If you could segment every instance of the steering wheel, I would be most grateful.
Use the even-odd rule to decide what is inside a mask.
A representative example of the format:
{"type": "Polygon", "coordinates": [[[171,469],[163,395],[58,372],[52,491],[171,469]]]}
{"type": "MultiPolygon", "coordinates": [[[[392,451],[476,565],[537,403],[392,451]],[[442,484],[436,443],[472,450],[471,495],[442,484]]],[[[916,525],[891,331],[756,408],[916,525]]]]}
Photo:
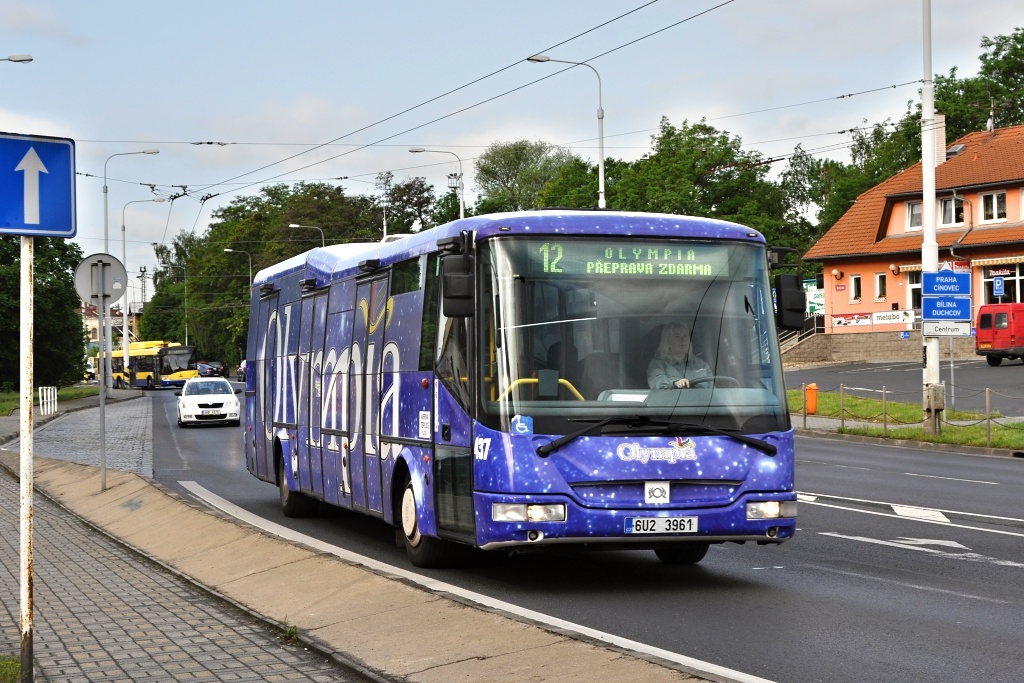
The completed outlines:
{"type": "Polygon", "coordinates": [[[734,388],[738,388],[740,385],[739,381],[734,377],[723,375],[712,375],[689,380],[690,387],[706,383],[712,383],[717,386],[734,388]]]}

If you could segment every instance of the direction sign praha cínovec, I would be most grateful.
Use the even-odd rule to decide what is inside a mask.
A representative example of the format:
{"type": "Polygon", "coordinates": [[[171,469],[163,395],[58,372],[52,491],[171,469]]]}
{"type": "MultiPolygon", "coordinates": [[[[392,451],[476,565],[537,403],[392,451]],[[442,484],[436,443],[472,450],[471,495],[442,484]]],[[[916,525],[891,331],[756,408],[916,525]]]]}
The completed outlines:
{"type": "Polygon", "coordinates": [[[7,133],[0,133],[0,234],[47,237],[74,237],[76,233],[75,173],[75,144],[71,139],[7,133]]]}

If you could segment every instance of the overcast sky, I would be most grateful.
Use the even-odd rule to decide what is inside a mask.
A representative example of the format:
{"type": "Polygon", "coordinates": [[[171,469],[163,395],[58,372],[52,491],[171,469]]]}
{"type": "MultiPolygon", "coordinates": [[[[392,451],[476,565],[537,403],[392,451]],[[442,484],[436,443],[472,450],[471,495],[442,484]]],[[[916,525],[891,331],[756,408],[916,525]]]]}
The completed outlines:
{"type": "MultiPolygon", "coordinates": [[[[923,71],[922,0],[559,0],[392,2],[219,0],[165,2],[54,0],[0,0],[0,56],[30,53],[32,64],[0,63],[0,131],[63,137],[76,140],[78,241],[86,255],[108,251],[120,259],[122,215],[126,226],[129,279],[156,267],[151,242],[171,242],[180,231],[205,232],[212,211],[271,182],[323,181],[341,183],[349,194],[373,194],[375,174],[391,170],[397,179],[423,175],[440,192],[458,163],[452,154],[409,154],[410,145],[446,150],[462,158],[468,204],[474,200],[473,161],[490,143],[525,138],[559,144],[596,163],[598,80],[589,68],[525,62],[530,54],[591,64],[601,76],[606,156],[632,160],[649,151],[650,137],[664,115],[674,124],[702,119],[742,139],[745,147],[773,157],[790,153],[798,142],[807,150],[825,150],[850,142],[841,129],[902,117],[909,100],[917,101],[923,71]],[[110,246],[104,246],[102,178],[107,167],[110,246]],[[137,201],[188,191],[170,204],[137,201]],[[160,155],[110,156],[157,147],[160,155]]],[[[1024,3],[1019,0],[932,0],[933,73],[976,74],[982,36],[1006,35],[1024,24],[1024,3]]],[[[844,159],[844,149],[825,153],[844,159]]]]}

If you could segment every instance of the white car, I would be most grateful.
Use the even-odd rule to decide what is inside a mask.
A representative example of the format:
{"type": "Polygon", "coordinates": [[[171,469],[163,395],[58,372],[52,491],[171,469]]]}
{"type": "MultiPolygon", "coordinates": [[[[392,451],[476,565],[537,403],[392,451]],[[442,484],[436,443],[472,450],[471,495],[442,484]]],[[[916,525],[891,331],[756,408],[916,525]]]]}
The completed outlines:
{"type": "Polygon", "coordinates": [[[195,377],[186,381],[181,391],[175,392],[177,399],[177,423],[180,428],[192,424],[227,423],[237,427],[240,423],[240,404],[235,390],[227,379],[212,377],[195,377]]]}

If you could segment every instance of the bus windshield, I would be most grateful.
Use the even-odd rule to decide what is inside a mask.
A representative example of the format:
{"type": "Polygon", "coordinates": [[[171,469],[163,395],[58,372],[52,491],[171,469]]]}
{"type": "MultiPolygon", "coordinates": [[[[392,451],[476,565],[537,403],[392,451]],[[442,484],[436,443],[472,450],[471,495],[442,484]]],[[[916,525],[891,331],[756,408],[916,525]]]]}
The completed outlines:
{"type": "Polygon", "coordinates": [[[527,418],[532,433],[567,434],[586,426],[578,421],[638,417],[647,424],[669,427],[689,426],[755,433],[790,429],[764,245],[752,242],[567,236],[563,239],[492,239],[479,245],[479,290],[476,341],[478,414],[485,425],[508,432],[527,418]]]}
{"type": "Polygon", "coordinates": [[[196,368],[196,364],[194,347],[189,346],[187,347],[169,347],[160,350],[160,373],[163,375],[168,375],[196,368]]]}

